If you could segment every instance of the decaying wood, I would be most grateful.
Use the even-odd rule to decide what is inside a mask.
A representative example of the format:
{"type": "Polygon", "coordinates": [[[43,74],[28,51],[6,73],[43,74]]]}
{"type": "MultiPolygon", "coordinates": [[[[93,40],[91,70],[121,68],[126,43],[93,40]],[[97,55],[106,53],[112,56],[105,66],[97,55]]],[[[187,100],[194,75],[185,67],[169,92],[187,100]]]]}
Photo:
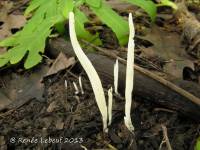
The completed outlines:
{"type": "MultiPolygon", "coordinates": [[[[196,104],[189,100],[187,98],[166,86],[144,74],[135,69],[134,91],[134,96],[153,102],[168,108],[182,113],[198,121],[199,121],[200,113],[200,105],[196,104]]],[[[94,54],[88,54],[88,56],[92,62],[101,78],[104,84],[105,85],[109,84],[113,85],[113,68],[115,60],[113,60],[108,57],[100,55],[94,54]]],[[[119,87],[118,91],[122,94],[124,94],[125,82],[125,78],[126,66],[120,62],[119,67],[119,87]]],[[[192,90],[200,92],[200,87],[198,87],[195,83],[184,81],[179,81],[180,84],[181,82],[182,88],[189,86],[190,86],[192,90]]],[[[196,96],[200,97],[200,93],[196,96]]]]}
{"type": "MultiPolygon", "coordinates": [[[[148,71],[145,70],[146,73],[143,73],[136,68],[135,66],[134,96],[139,97],[142,99],[147,100],[172,110],[175,110],[199,122],[200,114],[200,89],[199,85],[189,81],[184,81],[182,80],[173,82],[176,84],[166,81],[166,84],[164,84],[148,75],[147,76],[148,71]],[[182,93],[180,92],[167,85],[170,84],[179,89],[184,88],[180,90],[185,91],[182,93]],[[180,88],[176,86],[177,84],[180,88]],[[185,95],[189,95],[189,97],[187,96],[185,95]]],[[[115,59],[101,55],[97,54],[86,54],[92,62],[96,69],[102,81],[105,86],[109,85],[113,85],[114,79],[113,74],[113,70],[115,59]]],[[[119,63],[119,81],[118,86],[119,84],[118,90],[120,94],[124,95],[125,83],[125,78],[126,68],[125,64],[119,63]]],[[[54,49],[64,49],[63,47],[61,48],[60,45],[64,46],[64,44],[55,45],[54,42],[50,42],[49,49],[53,48],[54,49]]],[[[71,56],[73,55],[73,50],[69,48],[65,50],[65,53],[71,56]]]]}
{"type": "MultiPolygon", "coordinates": [[[[135,69],[141,73],[146,75],[147,76],[157,81],[171,89],[175,91],[181,95],[187,98],[187,99],[200,106],[200,102],[199,98],[198,98],[195,96],[186,91],[172,83],[162,78],[147,70],[142,68],[137,65],[134,65],[134,69],[135,69]]],[[[99,51],[103,52],[103,54],[108,56],[109,57],[116,59],[118,59],[121,63],[126,64],[126,60],[123,59],[119,57],[112,52],[107,51],[98,47],[97,47],[94,45],[90,43],[86,43],[90,46],[97,49],[99,51]]]]}

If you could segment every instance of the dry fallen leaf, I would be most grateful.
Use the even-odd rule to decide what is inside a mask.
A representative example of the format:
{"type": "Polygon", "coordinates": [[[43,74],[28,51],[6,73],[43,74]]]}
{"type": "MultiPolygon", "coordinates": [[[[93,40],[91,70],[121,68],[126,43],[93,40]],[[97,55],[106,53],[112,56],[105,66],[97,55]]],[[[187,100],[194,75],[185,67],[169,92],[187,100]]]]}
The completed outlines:
{"type": "Polygon", "coordinates": [[[61,130],[64,128],[64,122],[62,121],[63,120],[58,118],[56,121],[55,125],[56,127],[56,129],[61,130]]]}
{"type": "Polygon", "coordinates": [[[19,29],[24,26],[24,25],[26,22],[26,18],[22,15],[12,14],[8,14],[9,11],[12,7],[12,3],[5,1],[4,2],[0,2],[0,8],[1,6],[0,13],[0,40],[1,40],[11,35],[12,35],[12,34],[11,30],[14,29],[19,29]]]}
{"type": "MultiPolygon", "coordinates": [[[[38,69],[31,72],[31,74],[27,72],[22,74],[17,73],[13,72],[8,76],[8,74],[4,73],[5,74],[1,74],[1,80],[5,83],[6,87],[7,88],[0,88],[0,93],[1,91],[12,101],[7,105],[3,106],[2,109],[0,106],[0,111],[4,108],[11,109],[15,109],[20,107],[29,101],[29,100],[36,99],[40,101],[43,101],[44,99],[43,94],[44,86],[41,82],[42,77],[44,76],[49,68],[47,65],[41,65],[38,69]]],[[[1,97],[1,93],[0,94],[0,102],[2,98],[1,97]]]]}
{"type": "MultiPolygon", "coordinates": [[[[20,15],[8,14],[9,10],[12,8],[13,4],[12,2],[2,1],[4,2],[0,2],[0,42],[3,39],[12,35],[12,30],[17,30],[24,26],[24,25],[26,22],[26,18],[22,15],[20,15]]],[[[0,47],[0,55],[4,53],[5,51],[6,53],[6,48],[0,47]]]]}
{"type": "Polygon", "coordinates": [[[47,109],[47,113],[48,111],[49,113],[54,111],[54,110],[60,106],[57,105],[57,101],[52,101],[54,102],[51,102],[47,109]]]}
{"type": "Polygon", "coordinates": [[[164,28],[161,28],[157,26],[153,26],[151,30],[146,36],[142,37],[140,37],[141,39],[146,40],[153,44],[153,46],[146,48],[142,48],[145,53],[146,56],[148,57],[158,56],[167,61],[166,65],[164,67],[164,71],[176,77],[181,78],[182,78],[182,72],[184,67],[187,66],[193,68],[193,61],[190,56],[188,56],[183,47],[181,43],[181,41],[180,37],[177,33],[173,32],[166,31],[164,28]]]}
{"type": "Polygon", "coordinates": [[[68,58],[66,57],[64,53],[60,52],[59,56],[58,56],[51,67],[47,73],[44,77],[45,77],[55,74],[60,71],[66,69],[70,66],[74,64],[75,64],[75,59],[74,57],[68,58]]]}

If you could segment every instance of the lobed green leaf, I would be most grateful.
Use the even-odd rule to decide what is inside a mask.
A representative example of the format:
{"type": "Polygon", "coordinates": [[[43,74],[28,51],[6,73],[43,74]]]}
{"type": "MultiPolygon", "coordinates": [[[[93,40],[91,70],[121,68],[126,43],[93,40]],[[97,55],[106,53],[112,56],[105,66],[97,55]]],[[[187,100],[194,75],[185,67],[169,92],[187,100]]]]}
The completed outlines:
{"type": "Polygon", "coordinates": [[[102,44],[101,43],[101,39],[100,41],[98,34],[94,35],[90,34],[90,32],[85,29],[84,24],[87,22],[89,22],[88,18],[85,15],[85,14],[78,9],[76,9],[75,12],[75,27],[77,35],[77,37],[85,40],[95,44],[98,45],[102,44]]]}
{"type": "Polygon", "coordinates": [[[93,7],[100,8],[102,3],[102,0],[86,0],[86,3],[93,7]]]}
{"type": "Polygon", "coordinates": [[[195,147],[195,150],[200,150],[200,136],[197,140],[195,147]]]}
{"type": "Polygon", "coordinates": [[[129,30],[127,21],[125,20],[114,11],[113,12],[112,8],[107,5],[103,2],[100,8],[97,8],[90,5],[91,10],[100,18],[100,20],[113,30],[117,37],[119,41],[120,45],[124,45],[127,44],[128,38],[128,34],[129,30]]]}
{"type": "Polygon", "coordinates": [[[150,0],[123,0],[137,6],[142,8],[143,10],[147,12],[150,17],[152,21],[155,21],[157,10],[156,4],[150,0]]]}
{"type": "Polygon", "coordinates": [[[5,47],[12,47],[8,50],[9,51],[0,56],[0,67],[6,65],[9,61],[12,65],[17,63],[28,53],[24,66],[27,70],[28,69],[34,66],[40,62],[41,62],[42,58],[41,54],[39,54],[44,52],[46,38],[51,34],[52,27],[57,24],[67,19],[68,17],[69,12],[73,10],[73,0],[48,0],[50,1],[42,0],[33,0],[29,7],[27,9],[25,14],[29,14],[30,12],[34,11],[34,15],[33,16],[24,27],[21,31],[18,32],[14,35],[0,42],[0,46],[5,47]],[[44,2],[48,2],[49,3],[44,3],[44,2]]]}
{"type": "Polygon", "coordinates": [[[179,9],[178,8],[177,5],[173,2],[169,0],[162,0],[159,2],[161,3],[156,6],[167,6],[173,8],[175,10],[179,9]]]}

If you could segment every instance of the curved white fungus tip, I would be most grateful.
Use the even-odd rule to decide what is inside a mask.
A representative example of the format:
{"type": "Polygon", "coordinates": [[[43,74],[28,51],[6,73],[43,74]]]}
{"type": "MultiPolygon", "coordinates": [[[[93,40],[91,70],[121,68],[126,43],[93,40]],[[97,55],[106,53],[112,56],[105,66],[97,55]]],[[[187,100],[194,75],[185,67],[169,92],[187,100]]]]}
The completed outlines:
{"type": "Polygon", "coordinates": [[[104,93],[101,81],[96,71],[91,62],[85,54],[81,48],[76,36],[75,27],[74,22],[75,24],[74,18],[74,14],[75,13],[71,12],[69,14],[69,30],[71,43],[75,53],[80,63],[84,69],[91,83],[92,89],[93,89],[96,101],[102,116],[103,124],[103,128],[105,133],[108,130],[107,127],[108,114],[107,113],[107,107],[104,93]]]}
{"type": "Polygon", "coordinates": [[[119,66],[118,59],[116,59],[116,63],[114,65],[114,89],[116,94],[118,94],[118,78],[119,70],[119,66]]]}
{"type": "Polygon", "coordinates": [[[81,91],[81,94],[84,94],[84,92],[82,84],[82,78],[83,77],[79,76],[79,83],[81,91]]]}
{"type": "Polygon", "coordinates": [[[79,146],[85,150],[88,150],[85,146],[81,145],[79,146]]]}
{"type": "Polygon", "coordinates": [[[128,18],[129,22],[129,37],[130,39],[131,37],[132,41],[135,36],[135,30],[132,16],[132,13],[129,13],[129,20],[128,18]]]}
{"type": "Polygon", "coordinates": [[[108,111],[109,121],[108,125],[111,125],[112,121],[112,109],[113,97],[113,93],[112,95],[113,91],[112,86],[108,91],[108,111]]]}
{"type": "Polygon", "coordinates": [[[65,89],[67,89],[68,85],[67,80],[64,81],[65,89]]]}
{"type": "Polygon", "coordinates": [[[134,69],[133,67],[134,63],[134,50],[135,46],[133,38],[134,38],[135,34],[134,25],[132,19],[132,15],[130,12],[129,17],[129,40],[128,45],[127,60],[126,75],[126,79],[125,96],[126,101],[125,104],[125,116],[124,118],[125,124],[130,131],[132,132],[134,131],[134,127],[133,127],[130,114],[131,114],[132,95],[133,87],[134,69]]]}
{"type": "Polygon", "coordinates": [[[76,83],[74,81],[73,84],[75,90],[75,94],[78,94],[79,92],[79,90],[76,83]]]}

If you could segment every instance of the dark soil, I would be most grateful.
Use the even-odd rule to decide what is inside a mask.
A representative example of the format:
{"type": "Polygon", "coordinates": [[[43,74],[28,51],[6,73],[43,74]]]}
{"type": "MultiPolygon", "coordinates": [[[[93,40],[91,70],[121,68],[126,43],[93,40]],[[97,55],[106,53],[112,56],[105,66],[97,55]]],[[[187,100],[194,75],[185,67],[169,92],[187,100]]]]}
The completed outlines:
{"type": "MultiPolygon", "coordinates": [[[[80,146],[84,146],[90,149],[113,149],[114,146],[117,149],[131,149],[148,150],[158,149],[163,139],[163,134],[161,124],[166,125],[168,132],[168,136],[173,149],[180,150],[192,150],[195,140],[199,133],[199,125],[186,118],[179,117],[176,112],[170,111],[145,101],[136,98],[134,102],[135,106],[134,110],[132,112],[132,118],[135,128],[135,135],[131,134],[124,125],[123,115],[124,113],[124,99],[117,96],[114,97],[113,115],[113,121],[109,129],[108,135],[102,132],[102,120],[88,79],[83,73],[82,76],[84,94],[79,93],[75,94],[73,83],[74,81],[78,85],[78,76],[68,70],[44,79],[45,89],[44,96],[46,101],[42,102],[34,99],[20,108],[0,117],[0,121],[1,149],[61,149],[71,149],[73,150],[84,149],[80,146]],[[15,144],[10,141],[13,137],[16,139],[15,144]],[[68,83],[67,89],[64,85],[66,79],[68,83]],[[57,140],[61,139],[61,141],[52,141],[57,140]]],[[[161,149],[166,149],[166,145],[164,143],[161,149]]]]}
{"type": "MultiPolygon", "coordinates": [[[[192,120],[183,116],[179,116],[176,111],[169,110],[145,100],[135,97],[133,101],[132,114],[132,119],[135,129],[134,134],[129,132],[124,123],[124,108],[125,102],[124,98],[118,95],[114,95],[113,110],[113,119],[110,127],[108,133],[103,133],[102,126],[102,119],[98,108],[95,99],[90,83],[84,72],[80,71],[75,71],[76,65],[74,68],[62,71],[56,74],[43,79],[44,87],[43,100],[36,98],[29,99],[26,103],[18,108],[14,108],[9,110],[0,111],[0,150],[10,150],[14,149],[19,150],[38,150],[42,149],[55,150],[82,150],[87,148],[89,150],[93,149],[104,150],[136,150],[167,150],[166,143],[160,145],[164,140],[161,125],[166,126],[169,140],[173,150],[194,150],[195,143],[200,134],[200,125],[192,120]],[[81,93],[78,78],[81,73],[84,92],[84,94],[81,93]],[[79,93],[76,93],[73,83],[74,81],[79,89],[79,93]],[[67,87],[64,85],[67,80],[67,87]]],[[[151,23],[143,16],[133,18],[136,24],[136,32],[138,37],[136,37],[136,47],[138,54],[143,53],[139,50],[142,46],[150,56],[145,58],[151,58],[147,63],[152,61],[156,68],[162,69],[164,60],[158,60],[154,53],[150,54],[149,49],[145,49],[157,44],[159,49],[163,50],[162,43],[152,43],[140,37],[151,28],[151,23]]],[[[113,49],[118,50],[126,56],[126,51],[120,51],[119,45],[109,29],[105,28],[100,35],[103,40],[104,48],[113,49]]],[[[156,22],[157,26],[165,28],[171,33],[176,30],[178,30],[171,19],[163,19],[158,17],[156,22]]],[[[5,79],[2,77],[7,76],[5,82],[9,81],[13,73],[22,66],[18,66],[12,70],[0,75],[0,79],[5,79]]],[[[27,73],[22,71],[18,75],[23,77],[27,73]]],[[[110,85],[104,88],[106,94],[110,85]]],[[[151,68],[144,63],[139,65],[147,66],[146,68],[151,68]]],[[[140,61],[144,59],[137,57],[140,61]]],[[[3,87],[0,81],[0,88],[3,87]]],[[[127,15],[127,11],[123,14],[127,15]]],[[[176,69],[172,68],[173,72],[176,69]]]]}

